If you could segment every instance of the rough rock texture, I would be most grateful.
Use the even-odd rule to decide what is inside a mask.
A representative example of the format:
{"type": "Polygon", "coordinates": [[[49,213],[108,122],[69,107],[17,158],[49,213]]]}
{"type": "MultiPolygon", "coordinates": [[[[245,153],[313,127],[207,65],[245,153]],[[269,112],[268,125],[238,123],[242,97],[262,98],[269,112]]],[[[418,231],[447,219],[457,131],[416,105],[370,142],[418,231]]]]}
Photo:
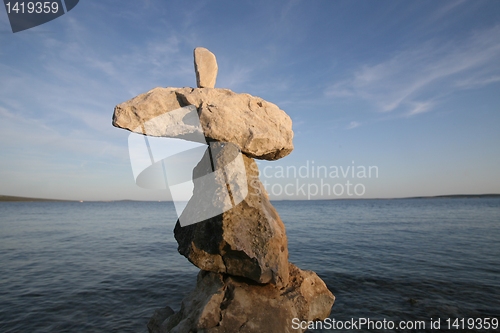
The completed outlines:
{"type": "Polygon", "coordinates": [[[195,168],[193,172],[194,185],[193,196],[178,220],[202,220],[197,215],[221,206],[227,208],[221,210],[221,214],[198,223],[181,227],[179,221],[174,230],[175,237],[179,245],[178,250],[200,269],[210,271],[245,277],[260,283],[272,283],[280,287],[288,284],[288,250],[284,224],[269,200],[266,192],[258,177],[259,173],[257,165],[253,159],[241,155],[244,163],[242,169],[238,164],[233,167],[229,164],[235,154],[233,146],[226,144],[217,144],[225,146],[220,150],[212,145],[211,156],[207,152],[202,160],[195,168]],[[226,171],[209,180],[202,176],[213,173],[213,169],[226,171]],[[236,198],[244,199],[229,210],[236,198]],[[220,195],[229,187],[230,197],[220,195]]]}
{"type": "Polygon", "coordinates": [[[276,160],[288,155],[293,149],[293,139],[292,122],[289,116],[274,104],[248,94],[238,94],[227,89],[205,88],[155,88],[148,92],[116,106],[113,118],[113,126],[146,135],[189,139],[189,135],[200,131],[199,127],[193,124],[192,116],[185,120],[166,116],[170,112],[191,105],[196,107],[204,136],[210,140],[235,143],[247,156],[259,159],[276,160]]]}
{"type": "Polygon", "coordinates": [[[149,332],[158,332],[159,328],[164,321],[175,313],[174,309],[173,311],[169,306],[165,306],[167,307],[159,309],[156,310],[151,318],[148,323],[147,326],[149,332]]]}
{"type": "Polygon", "coordinates": [[[214,88],[215,86],[218,69],[218,67],[215,55],[205,48],[201,47],[194,48],[194,63],[196,75],[197,85],[198,88],[214,88]]]}
{"type": "Polygon", "coordinates": [[[329,316],[331,308],[335,299],[324,283],[314,272],[301,270],[290,263],[290,283],[284,288],[280,289],[271,284],[263,285],[252,283],[247,280],[210,272],[200,271],[195,290],[183,300],[180,311],[170,316],[163,316],[164,320],[160,325],[156,320],[154,325],[147,325],[151,333],[168,333],[195,332],[213,333],[234,332],[248,333],[261,332],[304,332],[292,328],[292,318],[298,318],[306,321],[321,320],[329,316]]]}

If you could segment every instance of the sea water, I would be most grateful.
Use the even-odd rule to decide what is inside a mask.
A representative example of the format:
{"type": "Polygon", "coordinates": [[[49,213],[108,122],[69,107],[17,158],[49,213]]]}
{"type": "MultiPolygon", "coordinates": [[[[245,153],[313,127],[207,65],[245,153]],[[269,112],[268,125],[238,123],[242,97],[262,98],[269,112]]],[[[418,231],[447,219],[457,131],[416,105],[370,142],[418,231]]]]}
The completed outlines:
{"type": "MultiPolygon", "coordinates": [[[[337,298],[330,317],[340,321],[364,318],[372,320],[420,320],[428,322],[425,331],[430,331],[429,320],[456,318],[500,318],[500,198],[434,198],[424,199],[301,201],[273,201],[287,229],[290,260],[301,268],[316,271],[337,298]]],[[[147,332],[146,324],[155,309],[168,305],[178,311],[182,299],[194,286],[198,269],[177,253],[177,245],[172,232],[176,219],[174,205],[166,202],[0,202],[0,332],[147,332]]]]}

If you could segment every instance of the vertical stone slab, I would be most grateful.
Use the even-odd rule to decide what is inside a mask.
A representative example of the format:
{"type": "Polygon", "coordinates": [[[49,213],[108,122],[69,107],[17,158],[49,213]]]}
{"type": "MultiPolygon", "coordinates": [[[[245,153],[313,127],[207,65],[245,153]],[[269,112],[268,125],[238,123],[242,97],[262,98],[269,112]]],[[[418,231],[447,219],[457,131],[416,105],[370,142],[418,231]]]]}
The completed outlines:
{"type": "Polygon", "coordinates": [[[214,88],[218,71],[218,67],[215,55],[205,48],[201,47],[194,48],[194,63],[196,75],[197,85],[198,88],[214,88]]]}

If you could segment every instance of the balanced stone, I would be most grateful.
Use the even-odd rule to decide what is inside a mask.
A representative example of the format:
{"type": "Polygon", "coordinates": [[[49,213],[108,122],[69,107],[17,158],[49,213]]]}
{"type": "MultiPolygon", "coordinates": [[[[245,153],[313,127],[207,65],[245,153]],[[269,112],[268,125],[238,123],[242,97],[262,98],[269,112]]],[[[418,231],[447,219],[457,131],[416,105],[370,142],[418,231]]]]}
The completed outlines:
{"type": "MultiPolygon", "coordinates": [[[[195,167],[183,168],[181,172],[164,165],[169,186],[184,184],[188,178],[193,182],[192,195],[182,211],[178,210],[179,218],[174,229],[174,236],[178,243],[178,251],[200,269],[195,289],[183,299],[180,310],[176,312],[168,307],[156,311],[148,324],[149,333],[177,333],[194,332],[217,333],[229,332],[240,333],[275,332],[279,333],[304,332],[303,328],[293,329],[292,320],[307,321],[323,320],[329,316],[335,298],[321,279],[313,271],[303,271],[288,262],[287,238],[284,225],[270,201],[266,191],[259,179],[259,172],[255,159],[276,160],[288,155],[293,149],[292,121],[286,113],[274,104],[248,94],[238,94],[226,89],[214,88],[218,69],[215,56],[205,48],[195,48],[194,55],[197,88],[155,88],[115,107],[112,125],[148,136],[175,138],[202,143],[196,150],[195,167]]],[[[178,167],[190,159],[190,150],[161,161],[178,167]]]]}
{"type": "Polygon", "coordinates": [[[214,88],[215,86],[218,69],[216,58],[214,54],[207,49],[202,47],[198,47],[194,49],[194,63],[196,75],[197,87],[200,88],[214,88]]]}

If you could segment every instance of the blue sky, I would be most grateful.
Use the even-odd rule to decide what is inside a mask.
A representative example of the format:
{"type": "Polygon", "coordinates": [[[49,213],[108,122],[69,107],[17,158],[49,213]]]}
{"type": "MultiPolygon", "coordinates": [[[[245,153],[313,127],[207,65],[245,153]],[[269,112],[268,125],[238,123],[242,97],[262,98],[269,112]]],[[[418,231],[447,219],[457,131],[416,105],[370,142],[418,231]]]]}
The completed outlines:
{"type": "MultiPolygon", "coordinates": [[[[270,184],[280,184],[270,196],[279,199],[304,199],[301,190],[288,197],[280,193],[279,188],[296,182],[297,178],[279,178],[279,168],[313,165],[337,168],[377,166],[379,176],[370,178],[346,177],[323,179],[330,184],[362,184],[366,198],[454,194],[500,193],[500,1],[213,1],[82,1],[71,12],[43,25],[15,34],[11,32],[5,10],[0,8],[0,194],[82,200],[115,200],[119,199],[164,200],[169,198],[169,192],[143,189],[135,185],[127,149],[128,132],[110,126],[115,105],[158,86],[195,86],[192,52],[196,46],[205,46],[218,57],[219,72],[216,86],[261,97],[280,106],[293,119],[295,151],[287,157],[275,162],[259,162],[262,171],[267,166],[265,180],[270,184]]],[[[320,184],[321,179],[312,177],[298,181],[308,184],[320,184]]],[[[350,196],[344,195],[314,195],[313,199],[350,196]]]]}

